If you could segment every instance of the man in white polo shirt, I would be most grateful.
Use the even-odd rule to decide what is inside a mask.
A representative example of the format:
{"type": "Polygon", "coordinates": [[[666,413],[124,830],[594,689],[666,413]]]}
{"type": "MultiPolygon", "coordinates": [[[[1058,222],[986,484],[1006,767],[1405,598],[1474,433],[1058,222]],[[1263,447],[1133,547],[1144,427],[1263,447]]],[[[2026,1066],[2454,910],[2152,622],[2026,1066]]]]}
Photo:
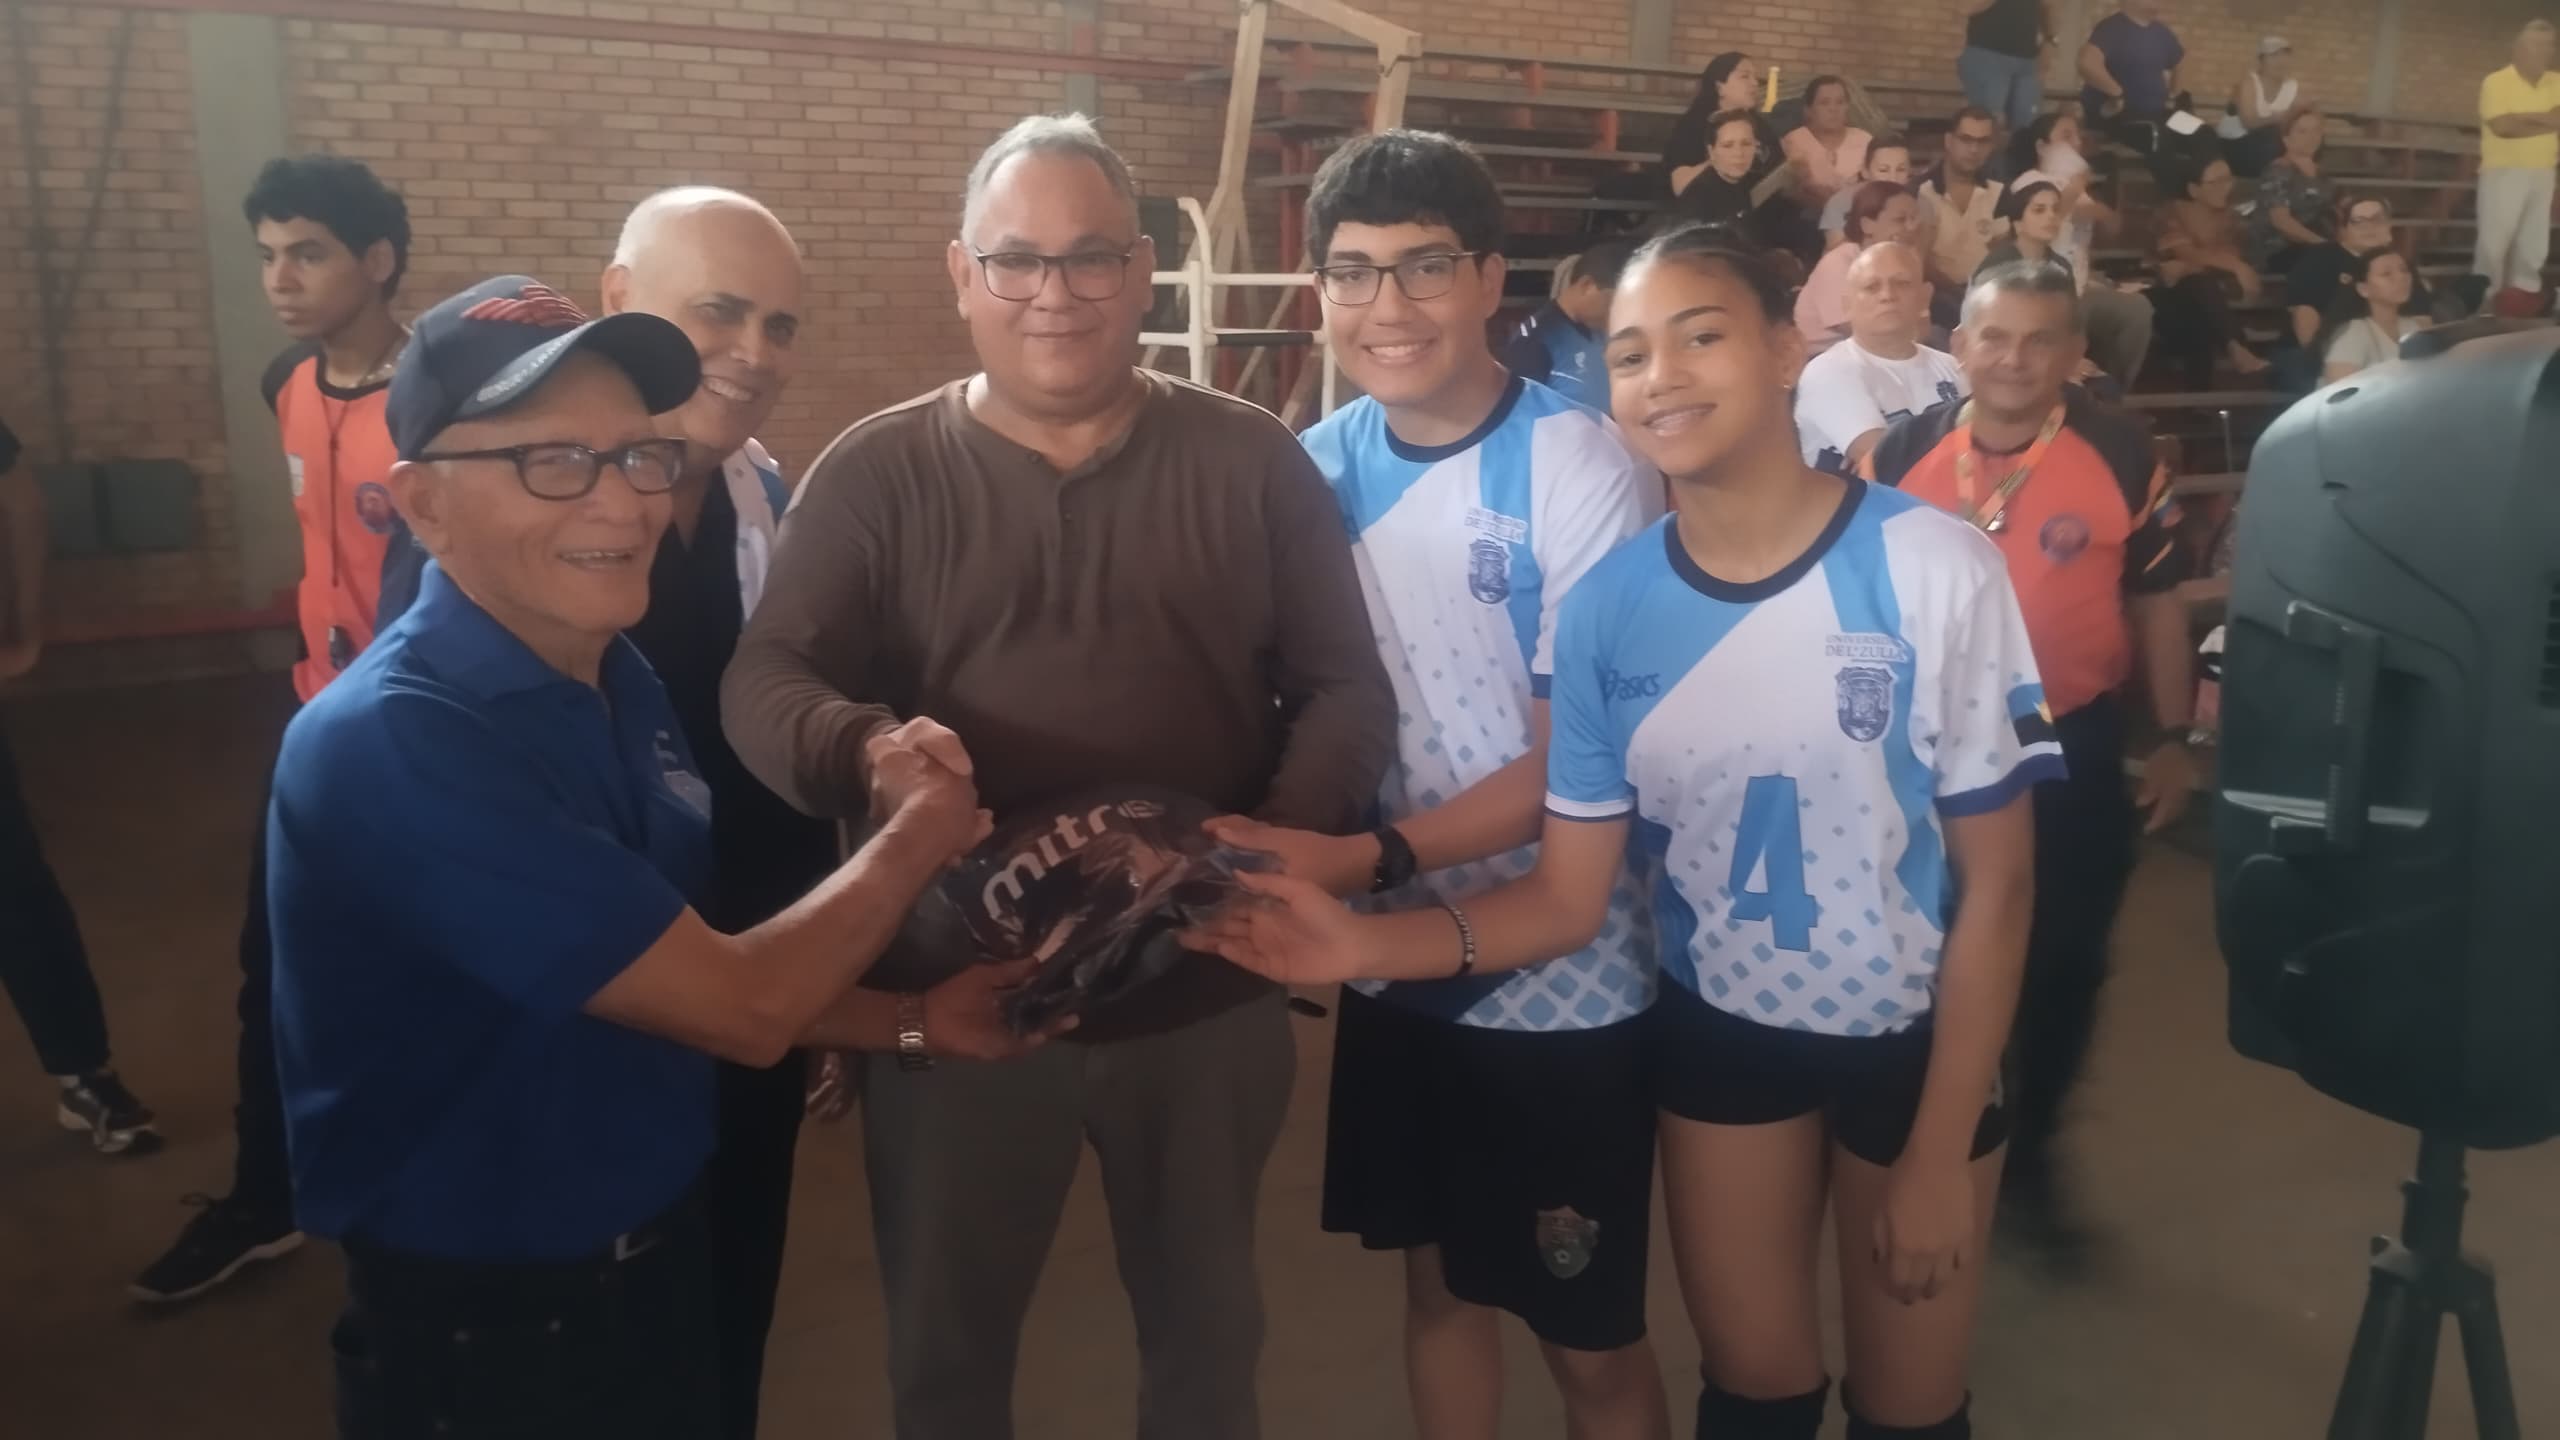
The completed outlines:
{"type": "Polygon", "coordinates": [[[1922,345],[1930,293],[1918,254],[1903,244],[1888,242],[1869,247],[1853,262],[1848,281],[1849,338],[1807,364],[1798,383],[1796,412],[1802,451],[1808,465],[1848,476],[1893,423],[1969,394],[1962,370],[1951,355],[1922,345]]]}

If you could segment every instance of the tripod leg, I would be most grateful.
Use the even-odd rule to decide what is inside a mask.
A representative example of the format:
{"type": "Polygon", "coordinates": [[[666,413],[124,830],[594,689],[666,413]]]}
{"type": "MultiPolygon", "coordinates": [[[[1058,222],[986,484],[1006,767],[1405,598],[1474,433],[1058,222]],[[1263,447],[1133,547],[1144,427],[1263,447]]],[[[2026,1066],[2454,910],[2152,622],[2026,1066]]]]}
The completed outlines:
{"type": "Polygon", "coordinates": [[[2403,1408],[2402,1395],[2406,1387],[2411,1328],[2417,1321],[2415,1291],[2402,1271],[2406,1253],[2390,1245],[2373,1259],[2368,1290],[2326,1440],[2402,1440],[2395,1421],[2403,1408]]]}
{"type": "Polygon", "coordinates": [[[2495,1296],[2493,1276],[2485,1269],[2469,1266],[2470,1273],[2456,1311],[2480,1440],[2521,1440],[2520,1420],[2512,1387],[2495,1296]]]}
{"type": "Polygon", "coordinates": [[[2402,1338],[2401,1363],[2389,1433],[2396,1440],[2425,1440],[2445,1313],[2440,1297],[2421,1284],[2409,1291],[2407,1326],[2402,1338]]]}

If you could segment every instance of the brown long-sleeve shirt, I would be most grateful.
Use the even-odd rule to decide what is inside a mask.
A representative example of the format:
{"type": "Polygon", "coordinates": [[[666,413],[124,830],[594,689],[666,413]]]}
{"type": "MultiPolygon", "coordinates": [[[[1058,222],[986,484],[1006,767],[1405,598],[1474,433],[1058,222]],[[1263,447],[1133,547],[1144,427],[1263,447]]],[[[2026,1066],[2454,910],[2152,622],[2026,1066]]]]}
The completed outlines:
{"type": "MultiPolygon", "coordinates": [[[[972,756],[982,802],[998,812],[1092,784],[1151,782],[1290,826],[1341,832],[1366,812],[1394,750],[1395,704],[1372,639],[1341,516],[1319,472],[1279,421],[1243,401],[1149,373],[1150,395],[1124,437],[1069,473],[1000,435],[970,414],[963,380],[868,418],[842,434],[815,463],[781,529],[770,577],[723,684],[723,727],[750,771],[809,814],[861,818],[868,808],[862,740],[881,723],[924,714],[954,729],[972,756]]],[[[1218,961],[1193,960],[1077,1033],[1088,1040],[1159,1031],[1215,1013],[1264,989],[1218,961]]]]}

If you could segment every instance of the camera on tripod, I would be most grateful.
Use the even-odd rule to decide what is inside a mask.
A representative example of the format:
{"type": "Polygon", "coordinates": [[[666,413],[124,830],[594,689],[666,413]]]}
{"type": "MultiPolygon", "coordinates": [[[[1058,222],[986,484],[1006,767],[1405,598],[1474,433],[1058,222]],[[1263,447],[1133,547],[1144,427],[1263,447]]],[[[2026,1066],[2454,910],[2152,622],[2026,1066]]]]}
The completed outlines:
{"type": "Polygon", "coordinates": [[[2440,1319],[2459,1319],[2484,1438],[2518,1434],[2488,1271],[2459,1253],[2463,1149],[2522,1147],[2560,1131],[2560,632],[2560,331],[2491,326],[2411,341],[2411,357],[2301,401],[2267,432],[2252,465],[2236,548],[2221,692],[2222,736],[2214,841],[2218,932],[2229,969],[2232,1042],[2242,1054],[2290,1068],[2326,1095],[2420,1131],[2421,1151],[2401,1241],[2377,1250],[2370,1297],[2330,1434],[2333,1440],[2421,1438],[2440,1319]]]}

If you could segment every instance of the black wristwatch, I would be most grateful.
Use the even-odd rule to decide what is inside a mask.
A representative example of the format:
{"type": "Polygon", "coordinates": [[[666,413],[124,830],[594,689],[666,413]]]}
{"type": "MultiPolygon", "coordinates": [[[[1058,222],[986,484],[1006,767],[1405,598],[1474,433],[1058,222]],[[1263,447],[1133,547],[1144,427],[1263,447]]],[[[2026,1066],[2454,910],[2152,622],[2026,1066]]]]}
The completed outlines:
{"type": "Polygon", "coordinates": [[[1374,869],[1370,889],[1371,894],[1385,893],[1408,883],[1417,871],[1417,860],[1411,846],[1393,825],[1383,825],[1370,832],[1380,845],[1379,858],[1374,869]]]}

